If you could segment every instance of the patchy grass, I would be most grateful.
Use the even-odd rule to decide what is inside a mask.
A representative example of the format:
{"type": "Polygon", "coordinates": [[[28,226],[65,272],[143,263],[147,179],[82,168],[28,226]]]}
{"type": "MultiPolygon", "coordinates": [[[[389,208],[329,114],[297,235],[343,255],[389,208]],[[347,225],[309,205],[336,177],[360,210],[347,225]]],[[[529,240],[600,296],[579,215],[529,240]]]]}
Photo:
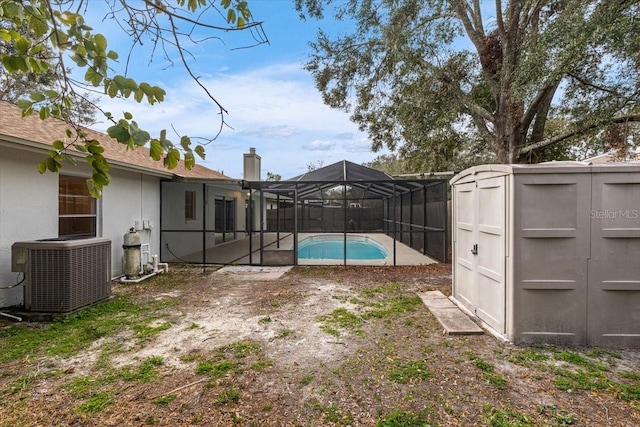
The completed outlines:
{"type": "Polygon", "coordinates": [[[447,290],[432,284],[449,280],[446,273],[431,277],[430,268],[314,268],[267,283],[241,283],[184,267],[156,283],[151,279],[135,286],[117,287],[120,296],[81,313],[62,317],[52,324],[16,324],[0,320],[0,357],[7,361],[0,364],[0,427],[35,425],[213,425],[235,426],[286,425],[411,427],[424,426],[519,426],[640,425],[640,358],[636,351],[506,345],[489,335],[469,337],[445,336],[415,293],[427,289],[447,290]],[[122,366],[125,356],[133,357],[141,347],[150,357],[122,366]],[[353,339],[332,340],[318,331],[318,326],[353,339]],[[245,318],[249,324],[236,323],[236,318],[245,318]],[[5,350],[19,357],[6,358],[5,350]],[[280,322],[291,329],[277,329],[280,322]]]}
{"type": "Polygon", "coordinates": [[[323,414],[324,421],[328,423],[333,423],[333,425],[349,426],[353,423],[354,419],[353,415],[348,412],[343,410],[335,403],[323,404],[316,399],[311,399],[305,403],[305,405],[323,414]]]}
{"type": "Polygon", "coordinates": [[[152,356],[145,360],[140,366],[135,369],[128,367],[123,368],[118,375],[121,378],[127,381],[136,381],[144,383],[155,381],[158,376],[157,368],[163,364],[163,357],[159,356],[152,356]]]}
{"type": "Polygon", "coordinates": [[[123,296],[84,309],[76,313],[58,316],[52,323],[35,325],[27,323],[14,324],[0,331],[0,340],[3,350],[0,354],[0,364],[19,361],[45,356],[69,357],[89,347],[92,343],[101,338],[114,335],[129,328],[135,331],[138,339],[146,339],[172,326],[166,322],[156,326],[151,326],[154,321],[155,311],[174,303],[165,300],[152,302],[145,304],[137,304],[127,297],[123,296]]]}
{"type": "Polygon", "coordinates": [[[314,380],[314,376],[312,375],[305,375],[300,381],[300,385],[304,387],[305,386],[309,385],[314,380]]]}
{"type": "Polygon", "coordinates": [[[508,406],[501,408],[487,404],[483,405],[484,413],[484,418],[490,427],[534,427],[535,425],[533,421],[526,415],[522,414],[508,406]]]}
{"type": "Polygon", "coordinates": [[[363,332],[358,328],[363,324],[363,319],[357,315],[349,312],[346,308],[342,307],[334,310],[331,314],[327,315],[319,316],[317,320],[323,324],[320,327],[324,332],[337,337],[341,335],[341,330],[348,330],[358,334],[363,332]]]}
{"type": "Polygon", "coordinates": [[[78,406],[77,409],[79,412],[90,413],[97,413],[103,411],[108,406],[113,403],[113,398],[106,392],[101,392],[95,394],[89,398],[86,402],[78,406]]]}
{"type": "Polygon", "coordinates": [[[413,382],[417,380],[428,380],[431,376],[427,364],[421,360],[410,360],[405,362],[401,363],[389,370],[388,377],[393,381],[399,383],[406,383],[413,382]]]}
{"type": "Polygon", "coordinates": [[[272,339],[284,339],[291,336],[295,335],[295,331],[291,329],[283,329],[277,332],[272,339]]]}
{"type": "Polygon", "coordinates": [[[429,410],[423,410],[424,414],[417,414],[410,411],[400,410],[395,410],[385,415],[379,419],[376,425],[378,427],[431,427],[431,424],[426,416],[429,410]]]}
{"type": "Polygon", "coordinates": [[[251,341],[240,341],[228,345],[219,350],[223,353],[228,350],[232,352],[235,357],[240,358],[246,357],[251,354],[258,352],[261,348],[261,344],[257,342],[251,341]]]}
{"type": "Polygon", "coordinates": [[[238,365],[238,363],[233,361],[225,360],[215,363],[209,360],[205,360],[198,363],[195,372],[197,374],[205,374],[215,378],[219,378],[224,376],[234,370],[238,365]]]}
{"type": "Polygon", "coordinates": [[[216,398],[216,402],[222,405],[227,405],[239,402],[241,395],[239,391],[233,388],[225,388],[220,392],[216,398]]]}
{"type": "Polygon", "coordinates": [[[157,405],[163,406],[167,406],[178,397],[177,396],[176,394],[169,394],[167,395],[161,396],[154,399],[153,398],[153,403],[157,405]]]}
{"type": "Polygon", "coordinates": [[[267,316],[265,317],[263,317],[258,320],[258,323],[264,325],[271,323],[272,321],[271,317],[267,316]]]}

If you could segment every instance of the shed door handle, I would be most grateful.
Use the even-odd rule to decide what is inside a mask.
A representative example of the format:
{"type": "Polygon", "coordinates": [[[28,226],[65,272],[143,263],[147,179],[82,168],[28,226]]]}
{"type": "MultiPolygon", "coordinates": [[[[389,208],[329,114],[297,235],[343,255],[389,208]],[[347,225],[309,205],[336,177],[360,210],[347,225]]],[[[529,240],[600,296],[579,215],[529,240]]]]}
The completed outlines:
{"type": "Polygon", "coordinates": [[[479,254],[478,253],[478,244],[474,244],[471,250],[471,253],[475,255],[479,254]]]}

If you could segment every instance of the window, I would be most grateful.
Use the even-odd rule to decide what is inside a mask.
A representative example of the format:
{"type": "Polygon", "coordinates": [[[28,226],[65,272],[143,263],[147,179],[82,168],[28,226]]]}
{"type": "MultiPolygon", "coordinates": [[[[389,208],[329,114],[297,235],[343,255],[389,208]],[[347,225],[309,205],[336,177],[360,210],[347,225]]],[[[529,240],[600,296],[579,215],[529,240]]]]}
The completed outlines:
{"type": "Polygon", "coordinates": [[[215,232],[233,232],[235,228],[235,199],[215,199],[215,232]]]}
{"type": "Polygon", "coordinates": [[[196,191],[185,191],[185,220],[192,221],[196,220],[196,191]]]}
{"type": "Polygon", "coordinates": [[[97,222],[96,205],[96,199],[92,198],[88,191],[85,178],[71,176],[59,175],[59,229],[58,233],[60,237],[96,237],[96,226],[97,222]]]}

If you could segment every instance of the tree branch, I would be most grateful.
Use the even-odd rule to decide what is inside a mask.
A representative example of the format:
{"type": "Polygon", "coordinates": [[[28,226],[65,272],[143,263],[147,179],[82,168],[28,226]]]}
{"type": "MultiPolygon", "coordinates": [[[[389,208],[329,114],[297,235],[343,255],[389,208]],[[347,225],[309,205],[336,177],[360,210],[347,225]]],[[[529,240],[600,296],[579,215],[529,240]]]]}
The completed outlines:
{"type": "Polygon", "coordinates": [[[204,23],[178,14],[173,12],[169,11],[167,7],[160,7],[161,3],[157,2],[153,2],[150,0],[143,0],[144,3],[149,7],[157,11],[167,14],[171,19],[173,26],[173,19],[177,19],[188,22],[200,27],[222,31],[228,32],[231,31],[241,31],[252,28],[262,26],[263,22],[254,22],[245,24],[243,27],[222,27],[204,23]]]}
{"type": "MultiPolygon", "coordinates": [[[[221,121],[220,126],[216,135],[214,139],[221,134],[223,128],[226,124],[224,117],[228,112],[222,105],[209,91],[207,87],[200,82],[199,77],[196,77],[189,66],[183,54],[183,51],[180,45],[179,38],[177,34],[173,32],[175,42],[179,52],[181,60],[184,66],[188,73],[192,78],[205,92],[210,99],[218,106],[221,116],[221,121]]],[[[169,19],[171,23],[173,28],[175,28],[175,24],[171,15],[169,15],[169,19]]]]}
{"type": "Polygon", "coordinates": [[[534,143],[522,148],[520,151],[520,155],[526,154],[538,149],[546,147],[560,142],[573,137],[581,135],[609,123],[617,123],[617,124],[629,122],[640,122],[640,114],[636,115],[630,115],[613,118],[609,122],[603,123],[592,124],[576,130],[541,141],[534,143]]]}
{"type": "Polygon", "coordinates": [[[557,81],[552,84],[546,87],[539,91],[537,95],[531,102],[528,108],[523,117],[522,121],[524,128],[528,128],[531,124],[535,117],[540,114],[541,105],[545,104],[550,105],[551,102],[560,83],[560,81],[557,81]]]}
{"type": "Polygon", "coordinates": [[[624,96],[618,93],[613,90],[603,86],[590,82],[583,78],[572,72],[568,72],[567,75],[572,78],[576,80],[583,85],[596,89],[596,90],[604,92],[619,98],[624,98],[624,96]]]}

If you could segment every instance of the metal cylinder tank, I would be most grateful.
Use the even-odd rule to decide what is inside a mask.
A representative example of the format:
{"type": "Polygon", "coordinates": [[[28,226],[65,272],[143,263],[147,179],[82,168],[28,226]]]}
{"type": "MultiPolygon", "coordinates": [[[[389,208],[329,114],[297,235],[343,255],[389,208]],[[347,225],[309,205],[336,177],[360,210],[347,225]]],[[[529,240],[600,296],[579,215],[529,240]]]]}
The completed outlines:
{"type": "Polygon", "coordinates": [[[125,276],[129,279],[139,277],[141,269],[141,241],[139,233],[132,227],[124,236],[124,242],[123,246],[124,252],[123,268],[125,276]]]}

